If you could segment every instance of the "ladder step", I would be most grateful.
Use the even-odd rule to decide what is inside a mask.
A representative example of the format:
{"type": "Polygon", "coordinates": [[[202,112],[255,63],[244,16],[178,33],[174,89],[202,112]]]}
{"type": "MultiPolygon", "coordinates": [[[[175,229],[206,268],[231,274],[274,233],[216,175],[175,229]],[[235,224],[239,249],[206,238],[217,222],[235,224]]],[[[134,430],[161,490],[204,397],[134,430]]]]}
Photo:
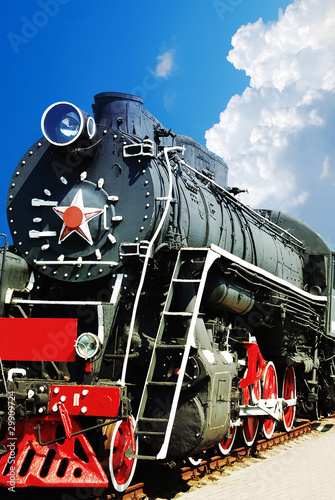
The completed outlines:
{"type": "Polygon", "coordinates": [[[165,434],[165,432],[163,431],[140,431],[136,430],[135,432],[136,436],[164,436],[165,434]]]}
{"type": "MultiPolygon", "coordinates": [[[[195,314],[194,312],[178,311],[177,312],[165,311],[163,314],[166,316],[174,316],[187,317],[191,317],[195,314]]],[[[201,317],[205,316],[205,313],[200,313],[196,314],[197,317],[201,317]]]]}
{"type": "Polygon", "coordinates": [[[194,313],[192,312],[187,312],[183,311],[175,312],[166,311],[165,310],[164,315],[171,316],[177,316],[192,317],[194,313]]]}
{"type": "Polygon", "coordinates": [[[199,279],[186,279],[176,278],[172,280],[173,282],[182,283],[200,283],[201,280],[199,279]]]}
{"type": "Polygon", "coordinates": [[[156,456],[138,455],[134,454],[131,452],[128,453],[128,449],[125,453],[125,457],[128,458],[132,458],[146,460],[156,460],[156,456]]]}
{"type": "Polygon", "coordinates": [[[153,386],[176,386],[176,382],[172,382],[156,381],[148,381],[148,385],[153,386]]]}
{"type": "Polygon", "coordinates": [[[159,423],[161,422],[163,423],[168,421],[168,418],[164,418],[146,417],[140,417],[138,420],[138,422],[155,422],[159,423]]]}
{"type": "Polygon", "coordinates": [[[156,346],[156,348],[161,349],[183,349],[185,348],[185,344],[165,344],[157,343],[156,346]]]}

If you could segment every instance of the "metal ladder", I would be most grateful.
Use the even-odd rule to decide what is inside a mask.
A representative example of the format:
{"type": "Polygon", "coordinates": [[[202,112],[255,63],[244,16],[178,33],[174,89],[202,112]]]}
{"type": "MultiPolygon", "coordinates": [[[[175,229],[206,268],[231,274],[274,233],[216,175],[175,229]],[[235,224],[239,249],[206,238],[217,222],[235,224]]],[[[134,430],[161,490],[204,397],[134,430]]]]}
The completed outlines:
{"type": "Polygon", "coordinates": [[[139,406],[135,429],[135,436],[142,436],[163,437],[163,442],[157,456],[148,456],[138,455],[138,458],[153,459],[157,460],[166,458],[181,391],[182,385],[191,347],[196,347],[195,330],[197,320],[200,316],[199,311],[208,271],[219,255],[209,248],[183,248],[179,251],[157,333],[153,346],[152,354],[139,406]],[[181,349],[181,361],[176,380],[168,382],[155,379],[155,370],[157,363],[157,352],[161,349],[181,349]],[[173,395],[167,418],[158,418],[147,416],[146,412],[150,389],[154,387],[166,387],[171,386],[173,395]],[[194,283],[197,290],[193,304],[192,311],[171,311],[171,305],[178,283],[194,283]],[[185,335],[178,344],[172,344],[169,336],[166,332],[166,323],[172,317],[190,320],[185,335]],[[200,258],[200,279],[185,279],[179,275],[183,264],[194,257],[200,258]],[[160,431],[148,430],[140,430],[141,423],[158,424],[165,429],[160,431]]]}

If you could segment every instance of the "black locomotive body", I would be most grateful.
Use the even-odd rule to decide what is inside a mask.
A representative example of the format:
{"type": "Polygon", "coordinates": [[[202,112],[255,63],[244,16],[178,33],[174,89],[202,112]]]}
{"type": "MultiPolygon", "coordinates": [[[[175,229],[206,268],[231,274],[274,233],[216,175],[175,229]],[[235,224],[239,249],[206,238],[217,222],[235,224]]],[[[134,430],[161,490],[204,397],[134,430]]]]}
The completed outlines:
{"type": "Polygon", "coordinates": [[[320,409],[330,411],[333,399],[335,320],[333,292],[333,253],[320,236],[302,221],[288,215],[268,210],[254,211],[235,198],[239,190],[227,187],[227,165],[193,140],[166,129],[144,108],[141,98],[125,94],[105,93],[95,96],[94,119],[69,103],[61,102],[49,107],[41,118],[44,137],[34,144],[18,164],[9,188],[7,210],[14,246],[2,249],[1,295],[0,402],[0,483],[2,487],[19,486],[107,486],[110,480],[117,491],[123,491],[132,479],[137,459],[176,460],[194,456],[217,445],[222,453],[230,452],[238,427],[246,443],[252,445],[260,425],[265,436],[269,438],[280,421],[289,432],[297,412],[318,415],[320,409]]]}

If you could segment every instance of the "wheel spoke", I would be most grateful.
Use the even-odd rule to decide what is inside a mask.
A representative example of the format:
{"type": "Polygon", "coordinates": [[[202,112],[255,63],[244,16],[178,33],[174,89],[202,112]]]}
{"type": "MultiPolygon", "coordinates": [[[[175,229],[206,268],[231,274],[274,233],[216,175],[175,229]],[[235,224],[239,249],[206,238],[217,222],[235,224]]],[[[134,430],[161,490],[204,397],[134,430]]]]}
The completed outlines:
{"type": "MultiPolygon", "coordinates": [[[[258,417],[254,416],[250,416],[245,418],[242,424],[242,435],[245,442],[247,446],[252,446],[256,438],[258,430],[259,425],[259,421],[258,417]]],[[[250,391],[249,386],[243,390],[243,403],[246,404],[252,403],[252,393],[256,400],[260,399],[260,382],[258,381],[250,391]]]]}
{"type": "Polygon", "coordinates": [[[112,483],[116,491],[123,492],[127,488],[131,481],[136,467],[136,459],[134,458],[124,456],[130,447],[135,455],[137,451],[137,444],[135,441],[133,419],[132,417],[127,420],[117,422],[113,432],[110,451],[110,471],[112,483]]]}
{"type": "MultiPolygon", "coordinates": [[[[278,395],[278,388],[276,370],[274,364],[271,362],[269,362],[266,367],[263,374],[262,378],[263,394],[263,399],[277,399],[278,395]]],[[[263,424],[263,430],[264,436],[268,439],[270,439],[274,433],[276,422],[273,418],[265,418],[263,424]]]]}
{"type": "MultiPolygon", "coordinates": [[[[296,384],[295,371],[293,366],[291,366],[286,368],[283,381],[283,388],[282,390],[283,398],[287,400],[296,399],[296,384]]],[[[288,432],[292,429],[295,417],[296,411],[296,405],[292,406],[284,407],[283,418],[284,429],[288,432]]]]}

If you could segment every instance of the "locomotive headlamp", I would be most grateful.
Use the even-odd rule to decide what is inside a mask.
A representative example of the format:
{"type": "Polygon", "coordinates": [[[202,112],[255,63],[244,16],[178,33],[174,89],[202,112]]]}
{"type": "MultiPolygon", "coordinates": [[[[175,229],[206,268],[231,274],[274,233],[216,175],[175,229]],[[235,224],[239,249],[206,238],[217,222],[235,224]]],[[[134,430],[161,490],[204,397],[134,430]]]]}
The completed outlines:
{"type": "Polygon", "coordinates": [[[41,125],[42,131],[46,139],[52,144],[58,146],[66,146],[72,144],[80,138],[91,140],[94,136],[96,131],[96,126],[92,117],[72,104],[65,102],[58,102],[48,107],[42,116],[41,125]]]}
{"type": "Polygon", "coordinates": [[[86,360],[95,356],[100,348],[100,342],[99,338],[95,335],[89,332],[85,332],[80,335],[77,340],[75,346],[76,353],[81,357],[86,360]]]}

